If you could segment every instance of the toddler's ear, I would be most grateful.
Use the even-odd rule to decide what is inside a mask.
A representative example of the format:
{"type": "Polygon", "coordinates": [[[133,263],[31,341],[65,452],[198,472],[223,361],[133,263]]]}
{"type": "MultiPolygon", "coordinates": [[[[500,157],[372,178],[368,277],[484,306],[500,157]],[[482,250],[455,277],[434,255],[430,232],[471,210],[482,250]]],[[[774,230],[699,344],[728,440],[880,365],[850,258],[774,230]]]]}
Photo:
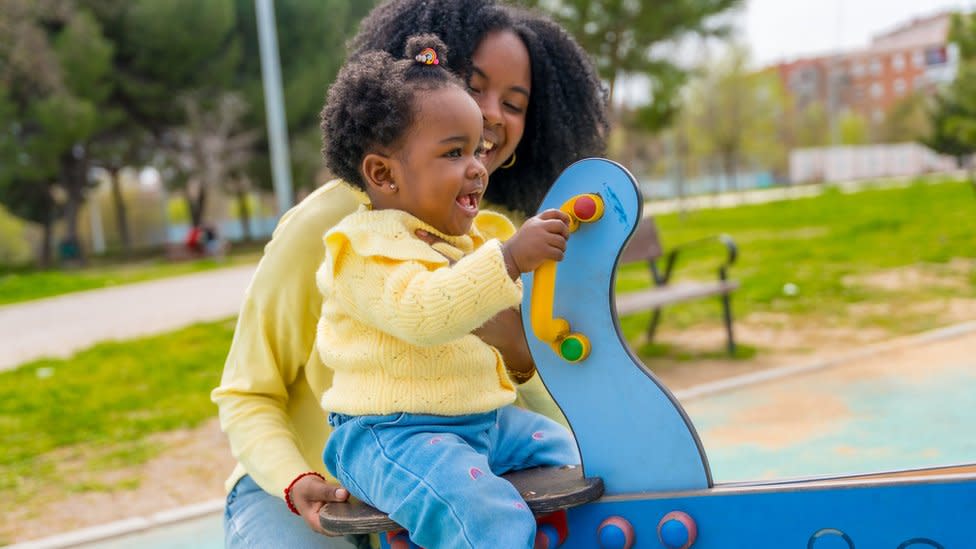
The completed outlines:
{"type": "Polygon", "coordinates": [[[395,169],[393,165],[394,161],[391,157],[376,153],[367,153],[363,159],[361,168],[367,188],[368,194],[377,193],[383,195],[387,195],[396,193],[398,189],[396,178],[394,173],[395,169]]]}

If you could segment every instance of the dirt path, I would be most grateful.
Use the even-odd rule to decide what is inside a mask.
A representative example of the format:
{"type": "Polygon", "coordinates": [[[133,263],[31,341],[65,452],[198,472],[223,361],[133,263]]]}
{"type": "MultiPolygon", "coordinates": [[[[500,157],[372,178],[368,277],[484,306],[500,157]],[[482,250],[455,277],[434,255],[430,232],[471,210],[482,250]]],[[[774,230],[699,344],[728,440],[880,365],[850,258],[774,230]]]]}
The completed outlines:
{"type": "Polygon", "coordinates": [[[255,269],[253,264],[97,290],[81,292],[0,307],[0,370],[8,369],[28,361],[46,356],[67,357],[100,341],[127,339],[169,331],[197,322],[218,320],[237,314],[245,290],[255,269]]]}

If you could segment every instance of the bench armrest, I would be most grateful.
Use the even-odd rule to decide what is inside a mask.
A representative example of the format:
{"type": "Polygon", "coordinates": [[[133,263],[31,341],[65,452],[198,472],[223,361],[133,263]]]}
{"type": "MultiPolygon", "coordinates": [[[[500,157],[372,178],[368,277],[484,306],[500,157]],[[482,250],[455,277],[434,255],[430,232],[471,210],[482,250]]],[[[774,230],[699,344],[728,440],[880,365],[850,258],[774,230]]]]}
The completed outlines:
{"type": "Polygon", "coordinates": [[[665,285],[669,282],[678,258],[681,252],[691,248],[700,247],[718,242],[724,246],[726,250],[725,260],[718,267],[718,275],[720,280],[727,280],[727,270],[736,261],[738,254],[738,248],[731,236],[724,234],[719,234],[686,242],[670,248],[665,255],[665,265],[663,274],[655,276],[657,285],[665,285]]]}

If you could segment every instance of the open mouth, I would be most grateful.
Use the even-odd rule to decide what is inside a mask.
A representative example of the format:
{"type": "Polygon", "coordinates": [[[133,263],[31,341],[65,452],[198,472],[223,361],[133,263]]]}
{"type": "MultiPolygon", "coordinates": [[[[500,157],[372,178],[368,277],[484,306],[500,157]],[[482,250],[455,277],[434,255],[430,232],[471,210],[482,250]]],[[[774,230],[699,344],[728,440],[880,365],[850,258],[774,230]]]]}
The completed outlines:
{"type": "Polygon", "coordinates": [[[461,195],[456,199],[456,203],[463,209],[470,212],[477,212],[481,194],[477,192],[470,193],[461,195]]]}
{"type": "Polygon", "coordinates": [[[494,149],[498,148],[497,138],[493,135],[485,134],[482,139],[482,144],[483,156],[487,158],[487,157],[492,156],[494,149]]]}

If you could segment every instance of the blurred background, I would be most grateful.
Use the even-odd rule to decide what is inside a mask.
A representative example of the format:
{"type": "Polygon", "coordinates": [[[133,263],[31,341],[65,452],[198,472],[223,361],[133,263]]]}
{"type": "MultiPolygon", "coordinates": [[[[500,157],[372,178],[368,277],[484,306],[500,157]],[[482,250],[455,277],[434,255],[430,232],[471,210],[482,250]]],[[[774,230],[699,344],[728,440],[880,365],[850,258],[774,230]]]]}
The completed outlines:
{"type": "MultiPolygon", "coordinates": [[[[345,54],[344,44],[373,3],[366,0],[280,1],[275,5],[292,185],[273,196],[255,6],[250,0],[195,2],[4,0],[0,14],[3,34],[0,80],[0,266],[51,266],[103,257],[143,255],[184,240],[191,226],[212,225],[224,239],[245,243],[267,239],[283,204],[291,204],[331,176],[321,167],[318,116],[326,90],[345,54]]],[[[624,164],[641,180],[646,196],[652,199],[754,188],[945,172],[964,167],[971,146],[967,140],[967,64],[973,56],[972,27],[960,1],[817,3],[773,0],[641,3],[526,0],[522,3],[551,12],[595,58],[612,97],[614,129],[608,155],[624,164]]]]}
{"type": "MultiPolygon", "coordinates": [[[[377,2],[363,0],[0,0],[0,328],[0,459],[0,546],[222,497],[222,482],[233,463],[207,395],[219,380],[242,291],[282,212],[333,176],[322,166],[319,111],[359,21],[377,2]],[[168,315],[176,322],[137,334],[104,336],[57,352],[34,342],[60,326],[71,296],[94,295],[87,324],[100,324],[101,293],[171,279],[188,279],[213,275],[204,294],[178,294],[192,305],[219,304],[217,288],[228,290],[230,304],[207,317],[168,315]],[[280,66],[281,103],[268,102],[262,70],[280,66]],[[284,128],[284,165],[275,166],[271,152],[275,126],[284,128]],[[262,64],[262,27],[275,31],[277,52],[262,64]],[[273,18],[257,16],[260,4],[270,5],[273,18]]],[[[639,357],[684,400],[713,456],[717,480],[805,475],[976,460],[976,449],[884,442],[861,452],[851,441],[817,439],[857,415],[851,406],[781,394],[760,416],[740,411],[740,424],[759,425],[752,448],[793,452],[788,468],[727,446],[745,435],[721,422],[735,403],[698,402],[702,385],[789,365],[844,362],[865,349],[903,349],[883,360],[918,373],[942,372],[936,395],[959,390],[957,410],[975,411],[971,327],[976,318],[976,164],[976,2],[955,0],[520,0],[519,4],[547,12],[573,34],[595,61],[610,95],[612,128],[607,155],[630,169],[640,186],[666,253],[684,243],[727,234],[739,253],[726,273],[739,284],[731,299],[737,346],[729,353],[719,301],[710,297],[666,306],[652,338],[647,331],[651,310],[622,317],[623,332],[639,357]],[[927,347],[941,329],[956,336],[948,347],[927,347]],[[966,373],[941,369],[945,364],[962,365],[966,373]]],[[[682,251],[673,282],[713,280],[727,256],[721,245],[682,251]]],[[[644,263],[620,267],[617,291],[638,291],[656,284],[644,263]]],[[[137,323],[125,313],[105,313],[121,323],[137,323]]],[[[866,374],[857,381],[878,388],[877,379],[866,374]]],[[[761,401],[750,393],[732,401],[761,401]]],[[[823,386],[851,387],[835,379],[823,386]]]]}

